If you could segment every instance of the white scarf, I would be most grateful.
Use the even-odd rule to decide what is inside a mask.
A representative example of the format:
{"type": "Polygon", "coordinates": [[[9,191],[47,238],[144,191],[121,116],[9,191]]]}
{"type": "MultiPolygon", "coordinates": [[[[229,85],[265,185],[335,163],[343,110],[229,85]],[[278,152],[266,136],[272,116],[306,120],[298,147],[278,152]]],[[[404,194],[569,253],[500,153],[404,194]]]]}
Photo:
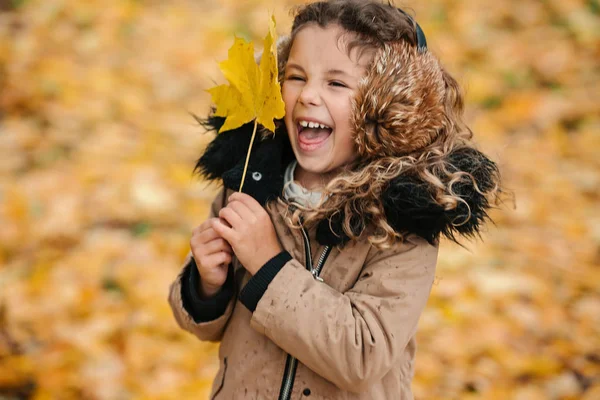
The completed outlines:
{"type": "Polygon", "coordinates": [[[297,160],[293,160],[286,168],[284,176],[284,184],[283,195],[286,200],[295,202],[306,207],[313,207],[319,204],[321,200],[322,194],[321,192],[311,192],[299,184],[294,181],[294,172],[297,164],[297,160]]]}

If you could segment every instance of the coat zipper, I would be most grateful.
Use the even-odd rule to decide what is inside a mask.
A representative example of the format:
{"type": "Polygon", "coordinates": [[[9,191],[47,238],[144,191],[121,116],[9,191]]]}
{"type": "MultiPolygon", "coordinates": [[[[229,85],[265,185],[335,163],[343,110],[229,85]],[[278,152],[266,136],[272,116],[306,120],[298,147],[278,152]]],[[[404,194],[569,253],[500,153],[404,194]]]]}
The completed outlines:
{"type": "MultiPolygon", "coordinates": [[[[326,260],[331,250],[331,246],[325,246],[318,260],[315,268],[313,268],[310,243],[306,230],[302,227],[302,232],[303,234],[306,264],[306,267],[317,281],[323,282],[323,279],[319,275],[326,260]]],[[[294,357],[288,354],[286,360],[286,362],[281,389],[278,399],[281,400],[289,400],[293,386],[297,367],[298,360],[294,357]]]]}

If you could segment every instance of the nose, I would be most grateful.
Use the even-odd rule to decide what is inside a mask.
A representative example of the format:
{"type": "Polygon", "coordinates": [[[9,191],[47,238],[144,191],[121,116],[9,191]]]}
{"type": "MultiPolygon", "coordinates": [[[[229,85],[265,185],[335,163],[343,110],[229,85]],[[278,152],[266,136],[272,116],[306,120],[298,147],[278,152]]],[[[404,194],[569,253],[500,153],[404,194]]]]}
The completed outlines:
{"type": "Polygon", "coordinates": [[[301,104],[305,105],[321,105],[321,100],[320,93],[318,89],[315,84],[310,84],[312,83],[307,82],[303,87],[298,100],[301,104]]]}

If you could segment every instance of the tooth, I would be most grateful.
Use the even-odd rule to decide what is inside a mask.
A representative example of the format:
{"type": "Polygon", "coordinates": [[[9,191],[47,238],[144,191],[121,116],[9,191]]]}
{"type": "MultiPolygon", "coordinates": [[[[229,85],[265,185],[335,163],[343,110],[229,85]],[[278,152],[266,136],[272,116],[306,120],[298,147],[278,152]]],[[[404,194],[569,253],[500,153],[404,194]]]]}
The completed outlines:
{"type": "Polygon", "coordinates": [[[309,124],[305,121],[300,121],[300,125],[303,127],[307,127],[308,125],[309,124]]]}
{"type": "Polygon", "coordinates": [[[316,124],[312,122],[309,122],[309,128],[315,128],[316,126],[316,124]]]}
{"type": "Polygon", "coordinates": [[[323,129],[327,128],[326,127],[325,125],[321,124],[320,123],[320,128],[323,129]]]}

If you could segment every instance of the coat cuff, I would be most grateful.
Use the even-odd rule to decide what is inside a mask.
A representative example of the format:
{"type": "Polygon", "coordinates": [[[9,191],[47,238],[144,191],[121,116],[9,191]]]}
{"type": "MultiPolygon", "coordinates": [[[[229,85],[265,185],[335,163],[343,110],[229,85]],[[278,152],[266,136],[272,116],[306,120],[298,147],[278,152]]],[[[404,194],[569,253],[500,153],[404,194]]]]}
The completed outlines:
{"type": "Polygon", "coordinates": [[[234,292],[234,282],[233,269],[231,265],[228,268],[228,275],[226,280],[220,291],[210,298],[202,299],[197,291],[200,284],[200,278],[195,261],[192,257],[189,263],[185,266],[181,279],[181,294],[183,307],[196,323],[208,322],[216,319],[223,315],[234,292]]]}
{"type": "Polygon", "coordinates": [[[251,312],[255,311],[258,303],[266,291],[269,284],[288,261],[292,259],[291,255],[286,251],[282,251],[262,266],[258,271],[247,283],[240,294],[240,300],[251,312]]]}

